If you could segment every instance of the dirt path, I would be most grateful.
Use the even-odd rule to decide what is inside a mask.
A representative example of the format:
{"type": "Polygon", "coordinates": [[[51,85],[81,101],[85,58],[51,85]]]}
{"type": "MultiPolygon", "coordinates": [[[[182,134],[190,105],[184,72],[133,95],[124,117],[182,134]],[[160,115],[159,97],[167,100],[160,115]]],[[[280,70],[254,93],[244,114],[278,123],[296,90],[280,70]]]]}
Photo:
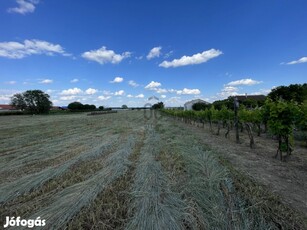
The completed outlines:
{"type": "Polygon", "coordinates": [[[232,163],[234,167],[244,172],[261,184],[265,185],[273,192],[281,196],[283,201],[295,209],[303,213],[307,219],[307,149],[296,145],[292,156],[286,163],[271,157],[275,155],[277,144],[272,139],[264,137],[255,137],[255,148],[250,150],[248,137],[246,133],[240,133],[241,144],[236,144],[234,131],[230,132],[229,140],[224,137],[225,130],[221,130],[221,134],[218,136],[209,132],[209,127],[200,128],[174,120],[175,123],[183,128],[190,130],[197,136],[203,144],[207,145],[232,163]]]}

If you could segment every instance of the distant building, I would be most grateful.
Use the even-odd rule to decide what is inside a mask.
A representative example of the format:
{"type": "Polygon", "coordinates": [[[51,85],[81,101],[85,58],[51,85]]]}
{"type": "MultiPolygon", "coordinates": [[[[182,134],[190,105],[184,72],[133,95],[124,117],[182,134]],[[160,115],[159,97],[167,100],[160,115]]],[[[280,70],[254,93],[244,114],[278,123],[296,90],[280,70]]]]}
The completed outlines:
{"type": "Polygon", "coordinates": [[[199,99],[197,99],[189,101],[184,104],[184,110],[192,110],[192,106],[196,103],[200,103],[209,104],[209,103],[203,100],[199,99]]]}
{"type": "Polygon", "coordinates": [[[0,104],[0,111],[4,111],[2,112],[9,111],[16,111],[19,110],[14,107],[15,106],[4,104],[0,104]]]}
{"type": "Polygon", "coordinates": [[[242,102],[249,99],[250,100],[261,101],[265,101],[266,97],[265,95],[248,95],[247,94],[243,95],[234,96],[232,97],[237,97],[238,101],[241,102],[242,102]]]}
{"type": "Polygon", "coordinates": [[[52,110],[69,110],[67,108],[58,106],[53,106],[49,109],[52,110]]]}

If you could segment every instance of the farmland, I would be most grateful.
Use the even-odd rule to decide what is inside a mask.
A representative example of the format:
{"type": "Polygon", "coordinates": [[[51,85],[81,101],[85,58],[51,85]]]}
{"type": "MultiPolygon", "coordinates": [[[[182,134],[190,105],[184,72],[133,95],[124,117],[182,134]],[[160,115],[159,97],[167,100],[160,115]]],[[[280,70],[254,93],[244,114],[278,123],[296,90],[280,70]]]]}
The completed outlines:
{"type": "MultiPolygon", "coordinates": [[[[118,113],[89,116],[85,114],[42,116],[14,116],[0,117],[0,174],[0,217],[2,226],[6,216],[19,216],[25,219],[35,219],[39,217],[46,220],[45,229],[156,229],[280,229],[303,229],[307,227],[303,214],[306,201],[303,193],[306,186],[306,181],[296,186],[297,194],[288,194],[272,192],[280,182],[270,188],[260,179],[247,173],[248,165],[252,165],[255,159],[242,156],[245,164],[232,160],[241,156],[234,151],[241,152],[245,148],[223,139],[212,141],[212,137],[206,136],[205,130],[192,127],[166,116],[155,118],[145,119],[143,111],[123,111],[118,113]],[[302,206],[296,205],[295,195],[301,201],[302,206]]],[[[274,179],[274,167],[280,169],[285,162],[275,161],[271,173],[274,179]]],[[[295,175],[303,175],[304,169],[286,169],[295,171],[295,175]]],[[[257,150],[251,150],[247,146],[248,154],[258,155],[257,150]]],[[[255,162],[258,166],[262,164],[268,165],[263,156],[263,163],[255,162]]],[[[305,159],[299,158],[302,165],[306,164],[305,159]]]]}

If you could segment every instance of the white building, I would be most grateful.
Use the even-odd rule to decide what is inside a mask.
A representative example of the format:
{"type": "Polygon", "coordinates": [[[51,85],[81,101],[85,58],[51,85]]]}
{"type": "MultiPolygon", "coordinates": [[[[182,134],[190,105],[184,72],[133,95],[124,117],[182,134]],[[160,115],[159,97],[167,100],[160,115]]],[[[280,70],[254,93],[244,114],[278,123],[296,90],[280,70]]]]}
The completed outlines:
{"type": "Polygon", "coordinates": [[[192,106],[196,103],[202,103],[209,104],[209,103],[203,100],[199,99],[197,99],[189,101],[184,104],[184,110],[192,110],[192,106]]]}

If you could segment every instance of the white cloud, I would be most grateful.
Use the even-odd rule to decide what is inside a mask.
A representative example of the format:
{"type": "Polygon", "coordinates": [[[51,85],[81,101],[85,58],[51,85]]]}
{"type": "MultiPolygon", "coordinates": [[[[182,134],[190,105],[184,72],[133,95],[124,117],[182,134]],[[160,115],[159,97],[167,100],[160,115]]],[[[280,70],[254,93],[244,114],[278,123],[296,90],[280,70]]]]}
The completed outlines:
{"type": "Polygon", "coordinates": [[[75,83],[79,81],[79,79],[75,79],[77,78],[73,79],[69,82],[74,83],[75,83]]]}
{"type": "Polygon", "coordinates": [[[107,100],[111,98],[111,96],[106,96],[102,95],[97,98],[100,100],[107,100]]]}
{"type": "Polygon", "coordinates": [[[45,79],[39,82],[41,84],[49,84],[53,83],[53,80],[49,79],[45,79]]]}
{"type": "Polygon", "coordinates": [[[231,86],[246,85],[253,85],[262,83],[262,81],[258,81],[250,79],[243,79],[234,81],[228,83],[227,85],[231,86]]]}
{"type": "Polygon", "coordinates": [[[6,81],[8,82],[4,82],[4,83],[9,85],[13,85],[17,83],[16,81],[6,81]]]}
{"type": "Polygon", "coordinates": [[[136,98],[144,98],[144,94],[140,94],[136,96],[134,97],[136,98]]]}
{"type": "Polygon", "coordinates": [[[18,7],[10,8],[8,10],[9,13],[17,13],[22,14],[31,13],[35,11],[35,5],[39,3],[39,0],[16,0],[17,4],[19,5],[18,7]]]}
{"type": "Polygon", "coordinates": [[[73,95],[69,95],[71,96],[64,96],[60,97],[60,100],[67,101],[73,100],[77,97],[73,95]]]}
{"type": "Polygon", "coordinates": [[[161,98],[166,98],[166,95],[161,95],[161,98]]]}
{"type": "Polygon", "coordinates": [[[131,79],[128,83],[130,86],[137,87],[140,85],[138,84],[132,80],[131,79]]]}
{"type": "Polygon", "coordinates": [[[125,52],[121,54],[117,54],[112,50],[106,50],[108,49],[104,46],[100,48],[100,49],[88,51],[83,53],[82,56],[84,58],[91,61],[95,61],[101,64],[109,63],[116,64],[121,62],[122,60],[131,56],[131,52],[125,52]]]}
{"type": "Polygon", "coordinates": [[[211,50],[203,51],[202,53],[198,53],[191,56],[184,56],[179,59],[175,59],[171,61],[164,61],[158,66],[166,68],[172,67],[176,67],[190,65],[200,64],[206,62],[211,59],[217,57],[222,54],[222,52],[218,50],[214,49],[209,49],[211,50]]]}
{"type": "Polygon", "coordinates": [[[234,86],[224,85],[224,86],[220,93],[218,93],[218,96],[223,99],[226,98],[228,98],[230,96],[238,95],[238,88],[234,86]]]}
{"type": "Polygon", "coordinates": [[[133,95],[129,94],[126,96],[129,98],[133,98],[133,95]]]}
{"type": "Polygon", "coordinates": [[[111,91],[104,90],[103,93],[105,95],[113,95],[115,93],[109,92],[111,91]]]}
{"type": "Polygon", "coordinates": [[[185,88],[182,90],[177,90],[177,94],[182,95],[197,95],[201,93],[202,92],[198,89],[189,89],[185,88]]]}
{"type": "Polygon", "coordinates": [[[149,60],[152,59],[156,57],[159,57],[160,56],[162,47],[160,45],[159,47],[155,47],[151,49],[147,56],[148,61],[149,60]]]}
{"type": "Polygon", "coordinates": [[[292,61],[285,64],[291,65],[294,64],[307,63],[307,57],[303,57],[298,60],[292,61]]]}
{"type": "Polygon", "coordinates": [[[64,95],[75,95],[83,93],[83,91],[81,89],[77,88],[73,88],[71,89],[64,90],[59,94],[64,95]]]}
{"type": "Polygon", "coordinates": [[[110,81],[110,83],[118,83],[123,82],[124,79],[121,77],[115,77],[113,81],[110,81]]]}
{"type": "Polygon", "coordinates": [[[98,92],[98,90],[91,88],[88,89],[84,92],[89,95],[92,95],[98,92]]]}
{"type": "Polygon", "coordinates": [[[56,90],[48,89],[46,91],[47,93],[51,93],[56,92],[56,90]]]}
{"type": "Polygon", "coordinates": [[[114,93],[116,94],[113,95],[117,96],[121,96],[124,95],[125,91],[124,93],[124,90],[120,90],[114,93]]]}
{"type": "Polygon", "coordinates": [[[165,102],[167,106],[181,106],[186,102],[182,100],[181,97],[172,97],[168,99],[165,101],[165,102]]]}
{"type": "Polygon", "coordinates": [[[162,85],[161,84],[161,83],[153,81],[151,81],[146,87],[145,85],[145,89],[154,89],[162,85]]]}
{"type": "Polygon", "coordinates": [[[156,88],[154,89],[157,93],[161,94],[162,93],[167,93],[168,91],[168,90],[161,88],[156,88]]]}
{"type": "Polygon", "coordinates": [[[46,41],[38,40],[32,39],[34,40],[24,40],[24,43],[14,42],[1,42],[0,45],[0,57],[3,57],[13,59],[21,59],[28,56],[35,55],[39,55],[43,54],[51,56],[55,54],[60,54],[64,56],[70,56],[70,54],[66,53],[62,47],[58,44],[53,44],[46,41]]]}

